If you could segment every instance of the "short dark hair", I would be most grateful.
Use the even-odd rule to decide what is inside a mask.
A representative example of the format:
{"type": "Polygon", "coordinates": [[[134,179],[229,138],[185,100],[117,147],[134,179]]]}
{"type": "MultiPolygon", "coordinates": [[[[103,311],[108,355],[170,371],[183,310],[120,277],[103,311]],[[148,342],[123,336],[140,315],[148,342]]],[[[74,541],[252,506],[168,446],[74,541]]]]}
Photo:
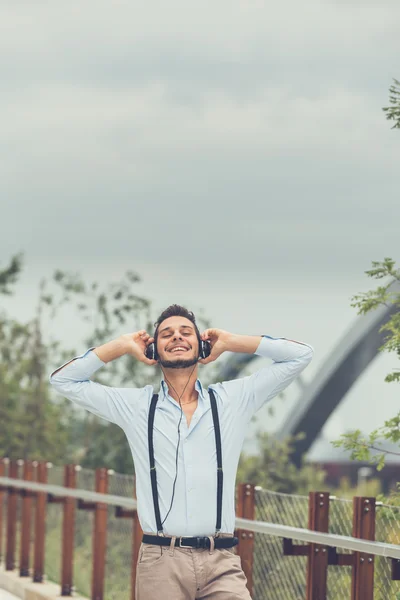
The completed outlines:
{"type": "Polygon", "coordinates": [[[193,312],[182,306],[177,304],[171,305],[162,312],[154,324],[155,328],[154,339],[155,337],[155,343],[157,343],[158,331],[159,327],[162,322],[168,318],[175,316],[180,316],[186,318],[193,323],[199,342],[199,344],[201,339],[199,330],[197,326],[195,316],[193,312]]]}

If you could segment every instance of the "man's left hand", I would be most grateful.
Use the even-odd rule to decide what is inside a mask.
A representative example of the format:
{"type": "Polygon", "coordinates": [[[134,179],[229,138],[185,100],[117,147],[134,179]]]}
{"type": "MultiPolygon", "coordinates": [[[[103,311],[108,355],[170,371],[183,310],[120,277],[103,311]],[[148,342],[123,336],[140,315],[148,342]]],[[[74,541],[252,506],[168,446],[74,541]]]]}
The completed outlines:
{"type": "Polygon", "coordinates": [[[211,353],[207,358],[203,359],[199,359],[199,362],[203,364],[207,364],[214,361],[225,351],[229,350],[229,341],[232,335],[232,334],[224,330],[220,329],[211,328],[204,331],[201,335],[201,339],[205,341],[209,341],[211,345],[211,353]]]}

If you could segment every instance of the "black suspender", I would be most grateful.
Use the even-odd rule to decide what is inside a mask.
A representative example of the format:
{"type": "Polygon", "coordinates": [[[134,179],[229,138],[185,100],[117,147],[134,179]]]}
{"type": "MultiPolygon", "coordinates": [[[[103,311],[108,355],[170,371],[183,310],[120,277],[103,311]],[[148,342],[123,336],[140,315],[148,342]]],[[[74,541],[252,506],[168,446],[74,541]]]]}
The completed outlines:
{"type": "MultiPolygon", "coordinates": [[[[217,462],[217,509],[216,534],[218,534],[221,528],[222,512],[223,477],[221,440],[220,427],[217,406],[215,396],[213,390],[209,388],[209,392],[215,435],[217,462]]],[[[150,406],[148,422],[148,443],[150,467],[150,472],[154,509],[158,534],[162,534],[163,530],[160,514],[157,485],[157,481],[154,454],[153,433],[155,412],[158,399],[158,395],[156,393],[152,398],[150,406]]]]}
{"type": "Polygon", "coordinates": [[[158,394],[153,395],[150,407],[148,422],[148,444],[150,464],[150,473],[154,508],[157,528],[157,533],[162,532],[163,528],[161,522],[157,486],[157,482],[154,456],[153,433],[153,429],[156,405],[158,400],[158,394]]]}
{"type": "Polygon", "coordinates": [[[222,457],[220,426],[216,401],[214,393],[212,389],[208,389],[209,393],[214,427],[216,445],[217,465],[217,509],[216,532],[218,534],[221,528],[222,506],[223,480],[222,457]]]}

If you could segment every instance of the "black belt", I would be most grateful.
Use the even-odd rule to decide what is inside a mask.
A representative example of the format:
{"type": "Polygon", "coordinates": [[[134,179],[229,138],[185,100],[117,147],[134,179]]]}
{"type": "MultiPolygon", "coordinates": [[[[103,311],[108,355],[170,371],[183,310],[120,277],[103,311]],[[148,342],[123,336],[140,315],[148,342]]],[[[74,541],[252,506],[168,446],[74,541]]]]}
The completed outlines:
{"type": "MultiPolygon", "coordinates": [[[[210,539],[207,537],[176,537],[175,543],[175,547],[202,549],[210,549],[210,539]]],[[[143,543],[164,546],[170,546],[172,537],[167,537],[155,535],[150,535],[144,534],[142,540],[143,543]]],[[[237,537],[218,537],[214,539],[214,546],[216,549],[229,548],[236,546],[239,541],[237,537]]]]}

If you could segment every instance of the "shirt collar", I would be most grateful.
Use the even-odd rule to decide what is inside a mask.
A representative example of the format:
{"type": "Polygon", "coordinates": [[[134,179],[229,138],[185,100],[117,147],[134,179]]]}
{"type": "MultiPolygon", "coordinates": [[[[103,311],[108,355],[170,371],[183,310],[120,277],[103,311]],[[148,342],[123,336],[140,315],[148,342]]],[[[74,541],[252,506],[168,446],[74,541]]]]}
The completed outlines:
{"type": "MultiPolygon", "coordinates": [[[[161,400],[165,400],[167,397],[169,390],[168,386],[164,378],[165,377],[162,377],[160,386],[159,397],[161,400]]],[[[199,394],[203,401],[207,402],[208,400],[208,394],[206,394],[202,385],[199,379],[197,379],[195,383],[195,389],[199,394]]]]}

